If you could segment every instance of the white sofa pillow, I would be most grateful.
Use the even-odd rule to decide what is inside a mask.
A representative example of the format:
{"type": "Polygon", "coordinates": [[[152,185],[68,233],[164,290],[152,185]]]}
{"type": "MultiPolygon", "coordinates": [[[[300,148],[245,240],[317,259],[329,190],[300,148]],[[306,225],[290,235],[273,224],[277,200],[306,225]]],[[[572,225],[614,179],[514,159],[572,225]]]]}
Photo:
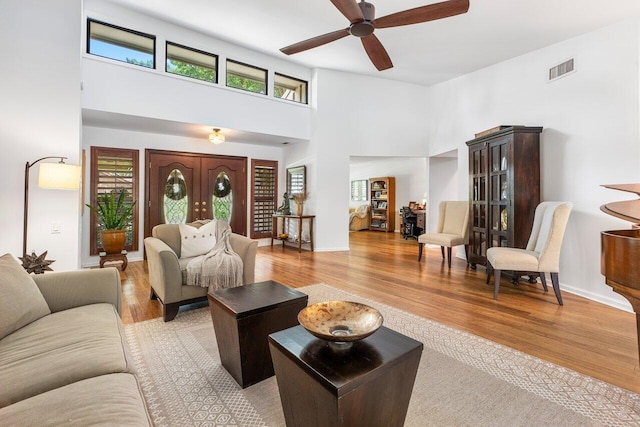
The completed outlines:
{"type": "Polygon", "coordinates": [[[198,228],[184,224],[179,224],[179,229],[181,237],[181,258],[187,258],[202,255],[208,253],[214,246],[216,242],[216,221],[211,221],[198,228]]]}

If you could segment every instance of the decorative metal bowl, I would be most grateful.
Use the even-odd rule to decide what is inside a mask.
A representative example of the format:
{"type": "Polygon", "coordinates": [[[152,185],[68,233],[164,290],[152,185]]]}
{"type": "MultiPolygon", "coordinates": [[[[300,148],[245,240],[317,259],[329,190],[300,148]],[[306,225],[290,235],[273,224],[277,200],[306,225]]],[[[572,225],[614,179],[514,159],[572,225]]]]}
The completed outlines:
{"type": "Polygon", "coordinates": [[[298,321],[308,332],[321,339],[337,342],[348,342],[360,340],[374,333],[383,324],[383,317],[377,310],[364,304],[346,301],[330,301],[314,304],[303,309],[298,315],[298,321]]]}

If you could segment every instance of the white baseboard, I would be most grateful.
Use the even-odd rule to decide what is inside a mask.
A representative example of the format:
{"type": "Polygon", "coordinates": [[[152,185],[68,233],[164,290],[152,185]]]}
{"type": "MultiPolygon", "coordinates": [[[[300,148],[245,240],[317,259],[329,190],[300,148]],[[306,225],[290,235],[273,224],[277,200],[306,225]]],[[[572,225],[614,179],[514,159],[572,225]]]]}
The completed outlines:
{"type": "Polygon", "coordinates": [[[597,302],[622,310],[627,312],[634,313],[631,305],[628,301],[624,300],[621,301],[616,298],[612,298],[598,294],[568,285],[560,283],[560,287],[561,291],[565,291],[588,299],[597,302]]]}

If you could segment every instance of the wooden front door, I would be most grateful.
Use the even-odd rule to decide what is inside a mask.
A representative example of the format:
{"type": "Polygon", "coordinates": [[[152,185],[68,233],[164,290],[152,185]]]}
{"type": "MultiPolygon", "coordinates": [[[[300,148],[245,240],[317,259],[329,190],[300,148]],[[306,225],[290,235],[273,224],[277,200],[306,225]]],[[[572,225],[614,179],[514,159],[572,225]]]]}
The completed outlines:
{"type": "Polygon", "coordinates": [[[149,167],[146,174],[147,192],[147,212],[145,223],[145,236],[151,235],[151,231],[155,225],[166,223],[186,223],[201,219],[222,219],[228,221],[235,233],[246,235],[246,158],[155,150],[146,150],[146,163],[149,167]]]}

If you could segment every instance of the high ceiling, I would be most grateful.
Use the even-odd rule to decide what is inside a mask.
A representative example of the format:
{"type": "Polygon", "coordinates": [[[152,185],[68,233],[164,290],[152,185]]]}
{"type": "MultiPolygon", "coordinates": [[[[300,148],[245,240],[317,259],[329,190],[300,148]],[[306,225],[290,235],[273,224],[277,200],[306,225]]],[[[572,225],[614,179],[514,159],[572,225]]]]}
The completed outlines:
{"type": "MultiPolygon", "coordinates": [[[[385,47],[394,64],[394,68],[380,72],[373,67],[357,37],[350,36],[311,50],[290,56],[290,60],[309,67],[327,68],[420,84],[429,85],[447,80],[634,16],[640,16],[640,0],[474,0],[470,0],[470,10],[465,14],[436,21],[395,28],[378,29],[375,33],[385,47]]],[[[319,35],[348,27],[348,20],[327,0],[110,0],[116,3],[164,20],[243,46],[282,58],[287,57],[278,50],[285,46],[319,35]]],[[[372,0],[378,17],[435,2],[430,0],[372,0]]]]}

